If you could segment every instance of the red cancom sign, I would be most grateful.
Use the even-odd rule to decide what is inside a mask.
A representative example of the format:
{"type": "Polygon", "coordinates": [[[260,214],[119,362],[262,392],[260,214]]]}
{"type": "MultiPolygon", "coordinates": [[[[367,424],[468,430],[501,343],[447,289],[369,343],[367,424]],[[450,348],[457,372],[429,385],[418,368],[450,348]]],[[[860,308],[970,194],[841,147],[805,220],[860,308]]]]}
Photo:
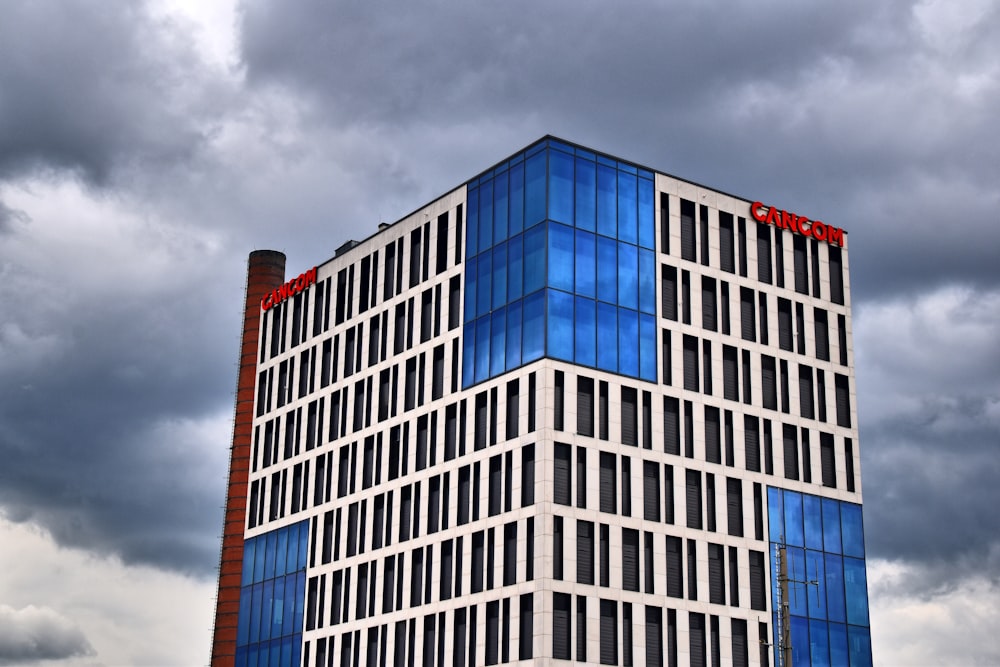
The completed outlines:
{"type": "Polygon", "coordinates": [[[264,296],[261,301],[261,308],[266,311],[273,307],[278,305],[287,299],[302,292],[307,288],[316,283],[317,267],[313,268],[303,273],[264,296]]]}
{"type": "Polygon", "coordinates": [[[815,220],[773,207],[765,205],[758,201],[751,203],[750,210],[751,215],[757,222],[773,225],[781,229],[788,229],[798,234],[843,247],[844,243],[844,233],[843,229],[827,225],[820,221],[815,220]]]}

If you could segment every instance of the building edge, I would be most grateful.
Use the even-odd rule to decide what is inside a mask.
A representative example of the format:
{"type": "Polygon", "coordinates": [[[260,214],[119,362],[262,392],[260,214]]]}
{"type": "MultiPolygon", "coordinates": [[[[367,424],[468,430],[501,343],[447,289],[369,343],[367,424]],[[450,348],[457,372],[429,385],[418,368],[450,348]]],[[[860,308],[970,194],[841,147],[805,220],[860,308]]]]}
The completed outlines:
{"type": "Polygon", "coordinates": [[[244,522],[246,509],[250,451],[261,315],[261,301],[265,295],[284,283],[286,257],[282,252],[271,250],[257,250],[249,253],[244,313],[240,350],[240,357],[234,409],[233,430],[219,568],[219,574],[211,657],[211,667],[232,666],[235,659],[244,545],[244,522]]]}

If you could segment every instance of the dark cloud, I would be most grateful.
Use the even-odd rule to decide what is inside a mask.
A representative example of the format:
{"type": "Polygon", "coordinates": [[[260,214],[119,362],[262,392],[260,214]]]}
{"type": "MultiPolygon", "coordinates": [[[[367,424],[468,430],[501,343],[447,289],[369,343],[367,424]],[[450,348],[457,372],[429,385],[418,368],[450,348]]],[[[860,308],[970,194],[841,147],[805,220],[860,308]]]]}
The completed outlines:
{"type": "Polygon", "coordinates": [[[994,509],[1000,505],[1000,487],[994,482],[1000,475],[1000,353],[995,344],[1000,335],[1000,292],[945,288],[935,293],[864,306],[855,319],[867,542],[871,556],[908,561],[922,572],[920,589],[953,588],[969,575],[1000,581],[1000,518],[994,509]]]}
{"type": "Polygon", "coordinates": [[[94,651],[87,639],[73,622],[49,608],[30,606],[17,610],[5,605],[0,605],[0,665],[19,665],[41,660],[61,660],[76,657],[84,657],[94,655],[94,651]]]}
{"type": "Polygon", "coordinates": [[[20,0],[4,4],[4,19],[0,24],[0,87],[4,93],[0,102],[0,178],[68,170],[93,183],[105,183],[117,166],[155,168],[187,158],[198,148],[210,126],[194,103],[201,94],[205,74],[189,45],[182,26],[152,18],[141,3],[122,6],[84,0],[73,0],[56,5],[20,0]]]}

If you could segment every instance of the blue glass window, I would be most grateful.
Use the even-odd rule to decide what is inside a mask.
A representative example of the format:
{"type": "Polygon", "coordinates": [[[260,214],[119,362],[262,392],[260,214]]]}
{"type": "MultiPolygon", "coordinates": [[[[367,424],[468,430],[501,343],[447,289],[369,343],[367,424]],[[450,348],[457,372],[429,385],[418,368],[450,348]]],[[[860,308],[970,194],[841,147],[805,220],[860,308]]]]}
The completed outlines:
{"type": "Polygon", "coordinates": [[[655,282],[656,270],[654,253],[649,250],[642,249],[638,251],[639,266],[638,270],[639,290],[639,310],[644,313],[656,314],[655,282]]]}
{"type": "Polygon", "coordinates": [[[829,638],[830,664],[834,666],[849,664],[848,642],[847,629],[845,625],[838,623],[829,623],[829,638]]]}
{"type": "Polygon", "coordinates": [[[574,157],[557,150],[550,150],[549,155],[549,219],[573,225],[574,218],[573,213],[574,195],[573,191],[574,181],[574,157]]]}
{"type": "Polygon", "coordinates": [[[465,294],[464,296],[465,304],[464,308],[466,320],[474,319],[477,315],[477,305],[478,263],[477,258],[474,257],[467,260],[465,274],[466,279],[465,284],[465,294]]]}
{"type": "Polygon", "coordinates": [[[769,535],[769,541],[773,543],[784,543],[783,533],[784,519],[782,496],[781,489],[773,487],[768,487],[768,513],[769,535]]]}
{"type": "Polygon", "coordinates": [[[577,230],[575,234],[575,294],[592,298],[596,298],[596,237],[593,233],[577,230]]]}
{"type": "Polygon", "coordinates": [[[478,317],[489,313],[491,308],[492,284],[492,253],[484,253],[479,256],[477,266],[477,296],[476,298],[477,308],[475,316],[478,317]]]}
{"type": "Polygon", "coordinates": [[[818,496],[810,495],[803,495],[803,516],[805,532],[805,546],[810,549],[823,550],[822,518],[821,513],[821,500],[818,496]]]}
{"type": "Polygon", "coordinates": [[[823,527],[824,539],[824,550],[831,553],[842,554],[840,514],[839,509],[840,503],[833,499],[824,498],[822,502],[823,527]]]}
{"type": "Polygon", "coordinates": [[[470,187],[467,193],[467,203],[466,226],[467,230],[466,247],[466,258],[474,257],[478,251],[478,219],[479,191],[478,187],[470,187]]]}
{"type": "Polygon", "coordinates": [[[618,176],[618,239],[631,244],[637,244],[638,240],[637,217],[637,180],[635,175],[619,171],[618,176]]]}
{"type": "Polygon", "coordinates": [[[275,564],[276,560],[275,556],[276,550],[277,536],[275,531],[267,532],[265,552],[267,555],[264,565],[264,572],[263,579],[272,579],[275,575],[275,564]]]}
{"type": "Polygon", "coordinates": [[[638,310],[638,277],[637,273],[638,263],[636,246],[620,243],[617,248],[618,258],[618,294],[617,303],[621,306],[634,310],[638,310]]]}
{"type": "Polygon", "coordinates": [[[811,620],[809,628],[811,667],[830,667],[829,652],[829,646],[827,625],[824,621],[811,620]]]}
{"type": "Polygon", "coordinates": [[[506,357],[506,367],[508,371],[521,365],[521,351],[522,331],[521,327],[522,315],[522,301],[514,301],[508,307],[507,312],[506,357]]]}
{"type": "Polygon", "coordinates": [[[545,280],[545,226],[537,226],[527,231],[524,235],[524,261],[525,265],[524,294],[530,294],[542,288],[545,280]]]}
{"type": "Polygon", "coordinates": [[[657,376],[657,328],[655,316],[651,315],[639,314],[640,368],[639,376],[643,379],[652,382],[656,382],[657,376]]]}
{"type": "Polygon", "coordinates": [[[548,285],[557,289],[572,292],[575,272],[574,267],[574,235],[572,227],[550,222],[548,232],[548,285]]]}
{"type": "Polygon", "coordinates": [[[491,317],[490,369],[490,376],[499,375],[505,371],[505,353],[506,349],[505,336],[506,332],[505,309],[501,308],[493,313],[491,317]]]}
{"type": "Polygon", "coordinates": [[[507,245],[504,241],[494,246],[492,253],[492,264],[493,268],[492,281],[492,309],[497,309],[503,307],[507,302],[507,286],[508,282],[507,277],[508,266],[507,245]]]}
{"type": "Polygon", "coordinates": [[[241,585],[245,586],[253,582],[253,578],[255,555],[255,541],[247,541],[244,546],[242,573],[241,585]]]}
{"type": "Polygon", "coordinates": [[[527,159],[525,165],[525,229],[543,220],[546,214],[546,152],[540,152],[527,159]]]}
{"type": "Polygon", "coordinates": [[[504,241],[508,238],[508,173],[505,172],[496,176],[494,180],[494,200],[493,223],[493,244],[495,245],[504,241]]]}
{"type": "Polygon", "coordinates": [[[862,512],[860,505],[844,504],[841,508],[843,551],[844,555],[864,558],[864,546],[862,512]]]}
{"type": "Polygon", "coordinates": [[[487,250],[492,246],[493,238],[493,181],[489,180],[480,184],[479,221],[479,243],[478,252],[483,252],[487,250]]]}
{"type": "Polygon", "coordinates": [[[544,353],[544,336],[545,332],[544,317],[544,293],[540,291],[525,297],[523,311],[523,332],[522,363],[526,363],[542,357],[544,353]]]}
{"type": "Polygon", "coordinates": [[[808,619],[793,615],[791,619],[792,664],[793,665],[808,665],[810,655],[809,632],[809,623],[808,619]]]}
{"type": "Polygon", "coordinates": [[[869,622],[865,564],[864,560],[844,557],[844,581],[848,623],[852,625],[863,625],[867,626],[869,622]]]}
{"type": "Polygon", "coordinates": [[[635,377],[639,376],[639,349],[634,342],[639,340],[638,315],[636,311],[619,308],[618,315],[619,335],[618,339],[621,343],[618,352],[618,372],[635,377]]]}
{"type": "Polygon", "coordinates": [[[850,626],[848,630],[849,636],[849,643],[850,663],[851,667],[871,667],[872,663],[870,632],[867,627],[862,627],[850,626]]]}
{"type": "Polygon", "coordinates": [[[649,249],[655,249],[654,185],[652,180],[640,178],[638,182],[638,240],[641,247],[649,249]]]}
{"type": "Polygon", "coordinates": [[[597,366],[596,339],[596,302],[590,299],[577,296],[575,300],[575,359],[576,363],[593,367],[597,366]]]}
{"type": "Polygon", "coordinates": [[[599,234],[613,238],[617,238],[617,170],[600,163],[597,168],[597,230],[599,234]]]}
{"type": "Polygon", "coordinates": [[[512,235],[517,234],[523,231],[524,211],[524,166],[522,162],[511,167],[509,174],[510,183],[509,186],[509,233],[512,235]]]}
{"type": "Polygon", "coordinates": [[[548,329],[548,356],[569,361],[573,360],[574,341],[573,322],[573,295],[552,289],[546,291],[548,298],[548,311],[547,315],[548,329]]]}
{"type": "Polygon", "coordinates": [[[604,237],[597,237],[597,294],[600,301],[611,303],[617,303],[617,285],[618,265],[617,258],[618,244],[612,239],[604,237]]]}
{"type": "Polygon", "coordinates": [[[475,381],[478,382],[485,380],[489,375],[489,346],[490,318],[487,316],[479,318],[476,322],[475,377],[475,381]]]}
{"type": "Polygon", "coordinates": [[[617,322],[618,310],[615,306],[601,302],[597,303],[597,366],[602,370],[613,372],[618,372],[618,326],[617,322]]]}
{"type": "Polygon", "coordinates": [[[785,543],[791,546],[804,546],[802,522],[802,494],[785,490],[784,495],[785,531],[784,538],[785,543]]]}
{"type": "Polygon", "coordinates": [[[826,591],[827,583],[825,573],[824,555],[821,551],[806,551],[806,563],[805,580],[817,583],[807,585],[806,590],[808,605],[808,617],[813,618],[826,619],[827,615],[826,591]]]}
{"type": "Polygon", "coordinates": [[[575,182],[576,186],[575,197],[575,224],[577,228],[593,232],[596,228],[596,166],[593,161],[576,157],[576,163],[575,182]]]}
{"type": "Polygon", "coordinates": [[[463,329],[463,386],[469,386],[474,384],[475,334],[475,324],[471,322],[465,325],[463,329]]]}
{"type": "Polygon", "coordinates": [[[507,290],[508,294],[508,299],[512,302],[522,297],[523,293],[523,235],[519,235],[512,237],[508,243],[508,263],[507,274],[508,286],[507,290]]]}
{"type": "Polygon", "coordinates": [[[824,557],[826,577],[827,609],[827,616],[831,621],[846,622],[846,602],[844,590],[843,567],[843,557],[828,553],[824,557]]]}

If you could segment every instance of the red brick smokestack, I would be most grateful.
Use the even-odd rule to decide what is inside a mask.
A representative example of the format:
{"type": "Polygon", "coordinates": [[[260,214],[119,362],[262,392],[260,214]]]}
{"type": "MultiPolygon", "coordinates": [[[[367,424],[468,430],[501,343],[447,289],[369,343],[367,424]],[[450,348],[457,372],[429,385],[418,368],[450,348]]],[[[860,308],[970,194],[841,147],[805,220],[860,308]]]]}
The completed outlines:
{"type": "Polygon", "coordinates": [[[268,250],[253,251],[249,256],[245,306],[228,485],[219,573],[219,579],[211,661],[212,667],[233,666],[235,657],[244,543],[244,528],[251,449],[252,427],[262,297],[284,283],[285,257],[284,253],[268,250]]]}

